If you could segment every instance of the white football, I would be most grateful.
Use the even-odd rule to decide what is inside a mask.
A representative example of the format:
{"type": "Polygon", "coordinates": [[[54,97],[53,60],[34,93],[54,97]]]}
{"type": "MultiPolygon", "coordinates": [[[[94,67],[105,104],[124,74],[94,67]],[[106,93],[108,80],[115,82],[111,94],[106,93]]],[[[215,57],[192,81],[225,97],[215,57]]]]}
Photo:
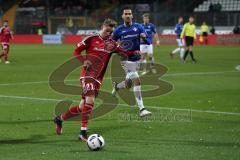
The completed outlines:
{"type": "Polygon", "coordinates": [[[89,136],[87,141],[87,145],[89,149],[93,151],[97,151],[103,148],[105,144],[105,142],[102,136],[98,134],[93,134],[89,136]]]}

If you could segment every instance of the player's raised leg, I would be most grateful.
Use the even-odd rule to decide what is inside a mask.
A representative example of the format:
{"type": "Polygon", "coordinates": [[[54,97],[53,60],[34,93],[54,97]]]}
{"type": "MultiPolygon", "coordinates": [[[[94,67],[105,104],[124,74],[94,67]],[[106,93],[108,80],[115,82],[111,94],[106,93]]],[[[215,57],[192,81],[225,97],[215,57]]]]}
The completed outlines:
{"type": "Polygon", "coordinates": [[[65,121],[73,117],[77,116],[81,113],[84,103],[84,101],[86,100],[82,99],[79,105],[71,106],[68,110],[64,112],[60,115],[59,115],[54,118],[54,122],[56,126],[55,128],[56,130],[56,134],[60,135],[60,133],[61,135],[63,131],[62,126],[63,121],[65,121]]]}
{"type": "Polygon", "coordinates": [[[170,54],[171,58],[174,58],[174,55],[179,52],[180,52],[181,48],[179,47],[177,47],[177,48],[173,50],[170,54]]]}
{"type": "MultiPolygon", "coordinates": [[[[138,64],[137,62],[125,61],[123,62],[121,62],[124,70],[126,74],[126,81],[125,79],[124,86],[126,88],[130,88],[131,86],[129,85],[133,85],[133,90],[136,102],[137,105],[139,109],[139,113],[141,117],[149,115],[152,113],[145,109],[143,102],[141,91],[141,85],[139,76],[137,70],[138,64]]],[[[122,89],[122,88],[118,87],[121,85],[118,85],[123,83],[124,82],[122,82],[117,85],[115,90],[122,89]]]]}
{"type": "Polygon", "coordinates": [[[180,59],[183,60],[185,50],[183,46],[182,46],[180,50],[180,59]]]}

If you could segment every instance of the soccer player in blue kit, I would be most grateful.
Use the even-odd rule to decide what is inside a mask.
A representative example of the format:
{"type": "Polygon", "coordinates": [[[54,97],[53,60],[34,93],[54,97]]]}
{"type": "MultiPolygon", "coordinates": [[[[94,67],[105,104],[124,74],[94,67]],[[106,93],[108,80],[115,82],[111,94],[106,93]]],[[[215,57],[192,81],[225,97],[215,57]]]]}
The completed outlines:
{"type": "Polygon", "coordinates": [[[154,67],[153,47],[153,37],[154,39],[156,44],[158,47],[160,43],[159,39],[157,31],[156,33],[156,29],[155,25],[149,22],[150,20],[149,16],[151,16],[147,13],[143,14],[143,23],[141,24],[146,32],[147,33],[147,37],[146,37],[150,43],[150,44],[145,43],[147,42],[142,41],[140,46],[140,50],[143,56],[142,57],[142,63],[144,68],[142,74],[143,75],[147,73],[147,59],[149,59],[150,63],[150,68],[152,72],[152,73],[156,73],[156,70],[152,67],[154,67]]]}
{"type": "Polygon", "coordinates": [[[173,58],[176,53],[179,52],[180,52],[180,56],[181,60],[183,60],[184,54],[184,41],[180,38],[183,27],[183,19],[184,18],[180,17],[178,18],[178,22],[175,27],[175,32],[177,36],[176,40],[177,42],[178,47],[170,53],[170,56],[173,58]]]}
{"type": "MultiPolygon", "coordinates": [[[[122,18],[124,22],[125,23],[117,27],[113,33],[113,37],[112,38],[116,41],[118,41],[123,48],[129,51],[133,51],[140,50],[140,41],[144,41],[149,44],[150,44],[148,40],[146,38],[146,33],[144,29],[140,24],[132,22],[133,17],[131,8],[127,7],[126,6],[123,10],[122,18]]],[[[134,55],[126,59],[121,59],[121,64],[126,74],[125,81],[123,81],[119,83],[114,82],[112,94],[115,95],[117,91],[117,90],[131,87],[129,82],[133,82],[134,87],[133,88],[134,93],[138,108],[139,108],[139,113],[140,117],[151,115],[151,111],[150,113],[144,106],[141,93],[141,87],[140,80],[137,69],[138,69],[138,63],[142,56],[138,55],[134,55]]]]}

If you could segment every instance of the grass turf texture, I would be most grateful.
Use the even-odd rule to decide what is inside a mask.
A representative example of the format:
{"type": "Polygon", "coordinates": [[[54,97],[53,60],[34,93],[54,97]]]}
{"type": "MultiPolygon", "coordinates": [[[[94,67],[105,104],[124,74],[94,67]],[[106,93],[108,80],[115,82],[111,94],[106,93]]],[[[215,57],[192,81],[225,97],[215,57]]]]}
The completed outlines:
{"type": "MultiPolygon", "coordinates": [[[[169,67],[168,75],[161,78],[174,85],[174,90],[163,96],[144,99],[145,106],[155,106],[160,108],[148,108],[153,112],[156,119],[141,121],[136,116],[137,108],[120,106],[112,112],[100,118],[90,121],[89,128],[90,133],[100,133],[106,141],[106,147],[100,152],[90,152],[85,143],[79,142],[77,138],[80,126],[78,122],[64,122],[64,134],[60,136],[55,135],[54,126],[51,121],[57,101],[53,99],[64,99],[69,98],[77,101],[80,97],[60,94],[50,89],[47,82],[49,74],[59,65],[65,61],[71,56],[74,45],[12,45],[10,56],[11,65],[0,64],[0,160],[11,160],[22,159],[26,160],[51,159],[125,159],[168,159],[172,160],[201,159],[233,159],[237,160],[240,156],[240,114],[229,114],[224,112],[240,113],[240,73],[234,69],[240,62],[240,46],[194,46],[195,57],[199,60],[197,64],[188,63],[184,64],[175,59],[171,60],[168,53],[176,46],[166,45],[155,49],[155,61],[169,67]],[[174,115],[187,115],[182,119],[174,119],[174,115]],[[132,119],[124,119],[121,115],[127,115],[131,113],[132,119]],[[197,112],[194,110],[213,111],[215,113],[203,112],[197,112]],[[168,107],[187,110],[169,110],[168,107]],[[44,98],[46,99],[32,99],[27,97],[44,98]],[[23,82],[37,82],[44,81],[39,83],[20,83],[23,82]],[[165,116],[159,118],[163,112],[165,116]]],[[[102,89],[111,92],[110,79],[105,79],[102,89]]],[[[78,79],[80,71],[76,70],[67,78],[72,79],[78,79]]],[[[76,81],[70,84],[77,84],[80,82],[76,81]]],[[[108,73],[104,76],[109,77],[108,73]]]]}

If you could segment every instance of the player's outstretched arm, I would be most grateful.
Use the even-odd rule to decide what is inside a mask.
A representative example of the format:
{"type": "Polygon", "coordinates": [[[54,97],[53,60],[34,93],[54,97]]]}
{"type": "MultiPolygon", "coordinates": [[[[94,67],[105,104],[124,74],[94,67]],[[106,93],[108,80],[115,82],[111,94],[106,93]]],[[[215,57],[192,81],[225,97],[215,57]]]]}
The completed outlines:
{"type": "Polygon", "coordinates": [[[147,38],[145,33],[141,33],[140,36],[140,37],[146,44],[150,45],[151,44],[149,40],[147,38]]]}
{"type": "Polygon", "coordinates": [[[116,41],[112,39],[108,39],[105,43],[105,49],[111,53],[116,53],[120,56],[127,58],[133,55],[138,54],[139,54],[139,51],[128,51],[120,46],[116,41]]]}
{"type": "Polygon", "coordinates": [[[84,62],[85,58],[82,54],[82,50],[83,52],[87,47],[87,45],[83,42],[79,42],[81,43],[78,43],[76,48],[75,49],[73,53],[74,57],[76,57],[80,62],[84,62]]]}
{"type": "Polygon", "coordinates": [[[133,51],[128,51],[119,46],[118,46],[114,52],[118,54],[119,56],[123,56],[121,57],[127,58],[134,55],[140,55],[140,51],[139,50],[133,51]]]}
{"type": "Polygon", "coordinates": [[[155,43],[158,47],[160,45],[160,41],[159,38],[158,33],[155,33],[154,35],[155,43]]]}

